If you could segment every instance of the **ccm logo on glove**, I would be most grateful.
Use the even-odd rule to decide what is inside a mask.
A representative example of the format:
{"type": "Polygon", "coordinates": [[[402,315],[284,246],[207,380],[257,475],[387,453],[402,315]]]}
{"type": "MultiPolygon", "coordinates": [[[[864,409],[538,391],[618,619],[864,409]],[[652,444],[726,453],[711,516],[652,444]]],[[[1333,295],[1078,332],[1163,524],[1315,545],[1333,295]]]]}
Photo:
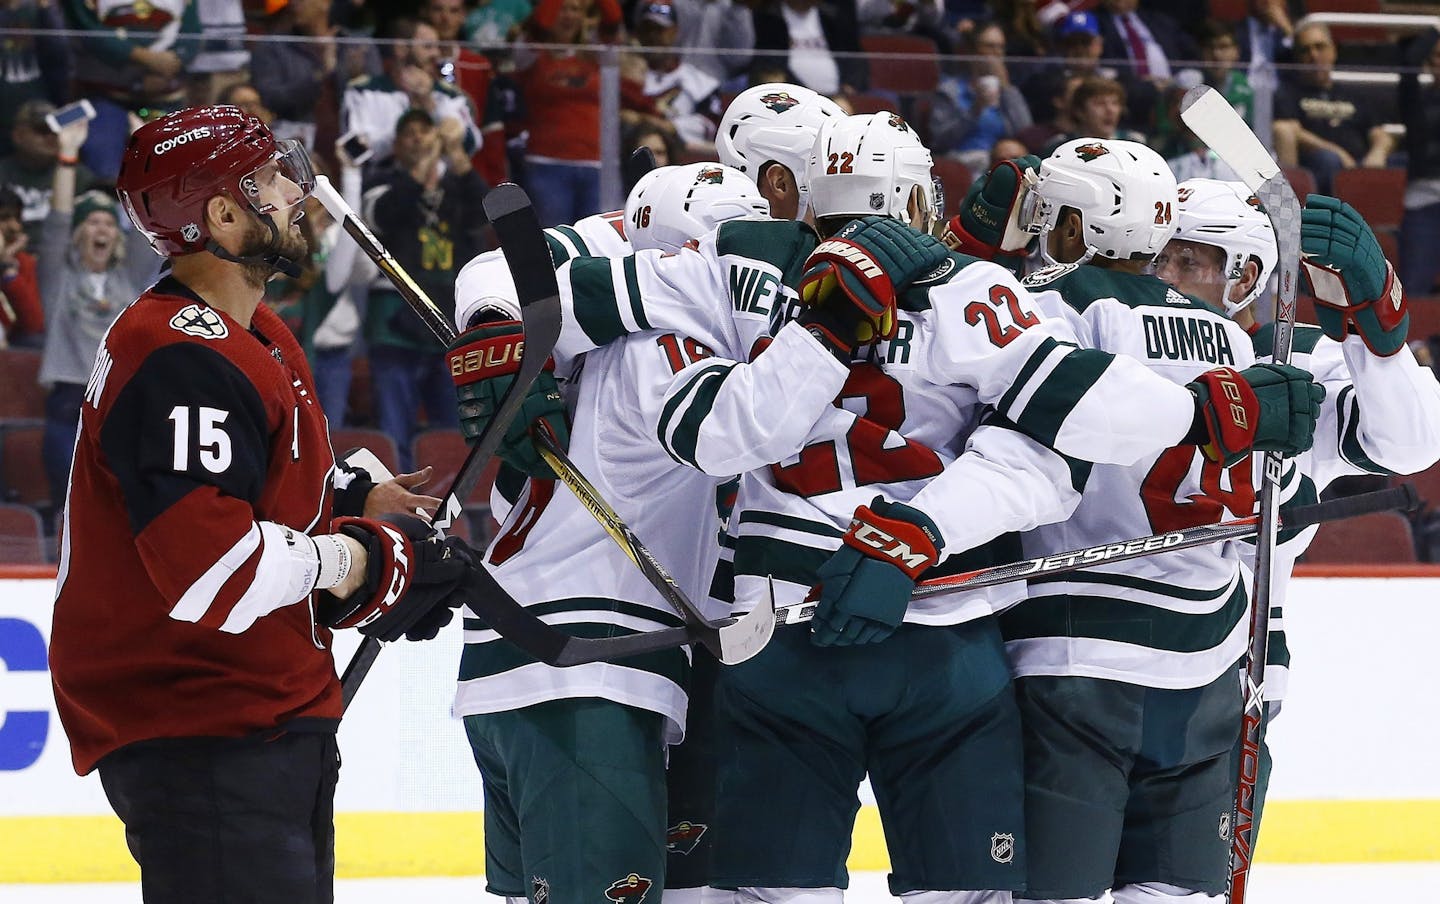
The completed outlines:
{"type": "Polygon", "coordinates": [[[382,523],[380,527],[382,532],[392,545],[392,560],[393,569],[390,583],[385,592],[378,609],[359,624],[363,626],[391,609],[404,593],[410,579],[411,566],[407,551],[408,544],[404,536],[387,524],[382,523]]]}
{"type": "MultiPolygon", "coordinates": [[[[908,572],[922,572],[933,560],[933,553],[916,551],[911,545],[873,524],[856,519],[851,521],[850,530],[844,540],[851,545],[863,545],[879,552],[885,556],[896,561],[900,567],[908,572]]],[[[933,548],[938,545],[934,536],[927,529],[919,528],[933,548]]]]}

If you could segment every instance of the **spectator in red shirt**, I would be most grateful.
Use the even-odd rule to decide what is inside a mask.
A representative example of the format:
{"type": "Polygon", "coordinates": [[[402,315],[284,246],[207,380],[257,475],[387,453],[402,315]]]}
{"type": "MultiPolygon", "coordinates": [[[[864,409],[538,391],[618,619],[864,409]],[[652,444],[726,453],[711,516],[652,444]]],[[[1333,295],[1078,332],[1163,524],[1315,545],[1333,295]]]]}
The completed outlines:
{"type": "Polygon", "coordinates": [[[43,307],[39,293],[34,254],[25,250],[29,240],[22,223],[23,202],[17,193],[7,186],[0,186],[0,347],[11,346],[39,347],[43,341],[43,307]]]}

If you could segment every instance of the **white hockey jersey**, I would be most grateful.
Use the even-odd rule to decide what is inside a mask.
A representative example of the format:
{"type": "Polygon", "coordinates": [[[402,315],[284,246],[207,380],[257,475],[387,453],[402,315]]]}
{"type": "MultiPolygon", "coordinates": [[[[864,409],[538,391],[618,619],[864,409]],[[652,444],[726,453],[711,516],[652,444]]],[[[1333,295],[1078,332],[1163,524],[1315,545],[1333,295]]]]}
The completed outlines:
{"type": "MultiPolygon", "coordinates": [[[[1340,344],[1312,325],[1297,325],[1293,338],[1291,363],[1310,371],[1326,389],[1313,448],[1297,458],[1304,482],[1298,493],[1312,501],[1338,477],[1365,474],[1415,474],[1440,460],[1440,385],[1430,370],[1418,364],[1408,346],[1384,359],[1369,352],[1360,336],[1350,336],[1340,344]]],[[[1270,701],[1282,700],[1287,690],[1290,655],[1284,632],[1284,607],[1294,562],[1306,549],[1319,528],[1311,527],[1276,547],[1264,698],[1270,701]]],[[[1266,326],[1252,337],[1258,360],[1272,359],[1274,326],[1266,326]]]]}
{"type": "MultiPolygon", "coordinates": [[[[1015,675],[1081,675],[1161,688],[1194,688],[1211,682],[1242,656],[1248,639],[1249,582],[1242,580],[1240,547],[1219,543],[1030,580],[1028,601],[1001,617],[1002,628],[1015,675]]],[[[1255,362],[1250,337],[1233,321],[1151,276],[1132,275],[1091,265],[1038,274],[1026,280],[1045,313],[1068,319],[1084,346],[1132,356],[1178,387],[1217,365],[1244,369],[1255,362]]],[[[1248,516],[1254,512],[1257,461],[1249,460],[1227,469],[1207,460],[1195,445],[1162,449],[1126,466],[1098,464],[1091,469],[1080,504],[1068,520],[1039,527],[1024,537],[1026,558],[1248,516]]]]}
{"type": "MultiPolygon", "coordinates": [[[[758,593],[765,574],[777,577],[777,603],[797,601],[813,582],[813,570],[835,547],[856,506],[886,489],[921,506],[938,521],[949,553],[964,551],[1043,517],[1063,517],[1070,467],[1035,442],[1035,438],[1076,457],[1127,462],[1181,440],[1194,418],[1191,393],[1154,375],[1136,361],[1077,348],[1064,320],[1044,321],[1034,312],[1024,290],[1004,268],[956,255],[908,293],[896,339],[875,349],[875,359],[857,366],[840,397],[811,434],[804,454],[743,481],[741,511],[735,520],[737,608],[758,593]],[[1027,434],[970,432],[978,416],[977,403],[995,406],[1000,418],[1027,434]],[[968,440],[974,453],[950,468],[968,440]],[[1036,457],[1032,471],[1018,464],[1026,453],[1036,457]],[[945,477],[924,486],[920,482],[944,471],[945,477]]],[[[648,252],[609,262],[578,258],[558,273],[566,314],[556,358],[578,355],[636,329],[671,328],[737,360],[796,310],[794,286],[815,239],[807,227],[796,223],[743,221],[726,224],[692,249],[671,256],[648,252]]],[[[734,473],[735,419],[711,417],[731,399],[739,410],[778,403],[732,385],[726,370],[700,367],[674,390],[660,429],[673,455],[711,473],[734,473]]],[[[958,595],[939,608],[915,611],[916,620],[947,624],[991,609],[988,598],[961,616],[958,595]]]]}

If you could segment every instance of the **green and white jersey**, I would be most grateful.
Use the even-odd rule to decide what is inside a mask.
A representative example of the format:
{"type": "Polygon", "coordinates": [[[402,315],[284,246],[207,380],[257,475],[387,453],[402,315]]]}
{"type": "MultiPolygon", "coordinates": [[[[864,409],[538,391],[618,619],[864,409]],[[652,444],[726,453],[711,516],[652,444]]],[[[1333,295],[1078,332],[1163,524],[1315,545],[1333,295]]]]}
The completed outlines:
{"type": "MultiPolygon", "coordinates": [[[[571,458],[694,600],[705,602],[717,559],[716,487],[734,474],[798,447],[808,428],[844,384],[846,369],[805,330],[792,325],[752,362],[723,358],[692,337],[657,330],[634,334],[587,354],[567,393],[572,411],[571,458]],[[723,387],[712,396],[711,426],[723,432],[725,449],[718,457],[708,450],[717,438],[707,435],[687,444],[665,428],[677,395],[688,396],[694,383],[708,387],[721,372],[723,387]],[[720,468],[713,477],[695,467],[694,455],[720,468]],[[755,398],[777,399],[779,403],[755,409],[755,398]],[[677,443],[691,458],[676,455],[677,443]]],[[[487,550],[485,564],[509,593],[547,622],[582,637],[612,636],[681,625],[681,621],[572,494],[548,481],[529,481],[502,521],[499,533],[487,550]]],[[[467,619],[456,710],[461,715],[508,710],[565,697],[598,697],[662,713],[670,722],[669,740],[679,742],[685,727],[684,652],[679,650],[558,670],[532,660],[473,617],[467,619]]]]}
{"type": "MultiPolygon", "coordinates": [[[[356,77],[346,87],[342,96],[341,113],[342,133],[357,132],[364,136],[377,160],[390,155],[393,149],[396,122],[411,106],[410,96],[386,74],[356,77]]],[[[468,155],[480,150],[483,140],[470,98],[458,88],[438,78],[432,85],[433,114],[437,122],[443,118],[457,118],[464,128],[463,146],[468,155]]]]}
{"type": "MultiPolygon", "coordinates": [[[[1079,459],[1128,462],[1184,437],[1194,414],[1190,392],[1152,374],[1139,362],[1077,347],[1066,321],[1042,319],[1013,275],[996,265],[956,255],[906,293],[897,336],[854,365],[844,387],[799,451],[771,459],[776,465],[744,477],[733,525],[737,608],[760,592],[765,575],[776,574],[779,604],[800,600],[813,582],[813,571],[836,546],[857,505],[883,494],[919,505],[939,522],[948,554],[973,550],[1012,530],[1064,515],[1072,501],[1070,466],[1045,446],[1079,459]],[[995,408],[996,423],[976,431],[981,405],[995,408]]],[[[796,311],[795,286],[816,237],[801,223],[739,220],[725,225],[692,248],[670,256],[646,251],[621,260],[578,259],[558,270],[566,316],[556,362],[588,351],[634,329],[662,328],[695,338],[717,353],[741,360],[796,311]]],[[[675,457],[710,473],[738,472],[723,450],[735,446],[736,420],[711,416],[730,379],[725,370],[701,368],[672,395],[661,436],[675,457]]],[[[989,611],[996,603],[980,595],[969,609],[959,595],[915,609],[914,620],[947,624],[989,611]]],[[[751,410],[763,410],[781,400],[752,396],[751,410]]]]}
{"type": "MultiPolygon", "coordinates": [[[[1210,683],[1242,655],[1248,639],[1248,583],[1241,580],[1241,549],[1234,544],[1215,544],[1030,580],[1028,601],[1001,617],[1015,675],[1077,675],[1161,688],[1192,688],[1210,683]]],[[[1092,266],[1042,271],[1025,280],[1045,313],[1068,320],[1083,347],[1100,348],[1145,362],[1152,372],[1178,388],[1215,366],[1249,367],[1255,358],[1249,336],[1228,318],[1150,276],[1132,275],[1092,266]]],[[[1098,464],[1091,469],[1080,503],[1068,521],[1041,526],[1023,537],[1026,558],[1251,515],[1255,508],[1256,462],[1248,461],[1227,469],[1206,460],[1196,446],[1158,449],[1129,465],[1098,464]]]]}
{"type": "MultiPolygon", "coordinates": [[[[632,251],[625,233],[623,210],[588,216],[571,226],[558,226],[545,229],[544,233],[555,268],[575,257],[623,257],[632,251]]],[[[464,332],[472,315],[488,301],[501,301],[510,306],[518,306],[518,296],[502,250],[496,249],[478,255],[465,264],[457,276],[455,290],[455,324],[457,331],[464,332]]]]}
{"type": "MultiPolygon", "coordinates": [[[[1363,474],[1413,474],[1430,467],[1440,456],[1440,387],[1430,370],[1418,364],[1408,346],[1388,358],[1372,354],[1359,336],[1348,336],[1343,343],[1333,341],[1316,326],[1298,324],[1293,337],[1291,363],[1310,371],[1327,390],[1316,427],[1315,446],[1297,458],[1303,481],[1298,501],[1313,501],[1338,477],[1363,474]]],[[[1265,687],[1266,700],[1282,700],[1288,687],[1289,651],[1284,632],[1283,608],[1294,561],[1303,553],[1319,528],[1310,527],[1281,543],[1276,549],[1265,687]]],[[[1258,361],[1272,360],[1274,325],[1255,332],[1253,345],[1258,361]]]]}

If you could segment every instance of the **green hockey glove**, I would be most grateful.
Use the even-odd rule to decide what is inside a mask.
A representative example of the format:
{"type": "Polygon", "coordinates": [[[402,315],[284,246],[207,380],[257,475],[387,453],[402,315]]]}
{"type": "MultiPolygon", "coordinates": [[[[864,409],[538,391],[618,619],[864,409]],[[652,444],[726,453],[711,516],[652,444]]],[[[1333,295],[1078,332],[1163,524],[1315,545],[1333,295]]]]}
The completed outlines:
{"type": "Polygon", "coordinates": [[[1333,197],[1311,194],[1302,215],[1302,267],[1316,301],[1316,318],[1328,337],[1342,342],[1347,333],[1357,333],[1376,356],[1394,355],[1407,342],[1409,315],[1403,290],[1391,264],[1384,257],[1373,231],[1352,206],[1333,197]]]}
{"type": "Polygon", "coordinates": [[[915,508],[877,498],[869,506],[858,507],[842,545],[819,569],[819,601],[812,623],[812,643],[821,646],[841,646],[879,642],[889,637],[902,622],[919,575],[937,562],[941,535],[932,520],[915,508]]]}
{"type": "MultiPolygon", "coordinates": [[[[523,325],[518,320],[505,320],[482,324],[467,331],[452,341],[445,356],[455,385],[461,430],[467,442],[474,443],[494,418],[519,369],[524,347],[523,325]]],[[[553,479],[555,475],[541,457],[529,434],[530,425],[538,419],[548,425],[562,447],[568,448],[569,428],[564,404],[553,373],[553,362],[549,362],[529,389],[520,410],[497,449],[497,457],[528,476],[553,479]]]]}
{"type": "Polygon", "coordinates": [[[1313,445],[1315,424],[1325,392],[1324,387],[1315,383],[1310,372],[1289,365],[1259,364],[1238,372],[1228,367],[1216,368],[1203,374],[1187,386],[1196,396],[1197,417],[1202,429],[1192,430],[1207,457],[1228,467],[1241,462],[1250,451],[1275,452],[1294,457],[1313,445]]]}
{"type": "Polygon", "coordinates": [[[868,216],[848,223],[834,236],[821,243],[810,255],[798,288],[801,303],[812,309],[799,317],[800,322],[828,344],[851,348],[894,337],[897,294],[917,279],[934,270],[948,257],[948,249],[937,239],[888,217],[868,216]]]}

